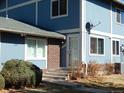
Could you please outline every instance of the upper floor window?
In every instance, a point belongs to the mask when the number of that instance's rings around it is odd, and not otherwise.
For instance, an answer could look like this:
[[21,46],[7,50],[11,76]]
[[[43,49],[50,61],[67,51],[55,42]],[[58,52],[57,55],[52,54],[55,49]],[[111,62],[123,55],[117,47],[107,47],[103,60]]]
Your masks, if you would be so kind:
[[124,24],[124,11],[123,10],[117,9],[116,12],[116,21],[119,23]]
[[90,53],[92,54],[96,54],[103,55],[104,53],[104,39],[103,38],[91,37],[90,38]]
[[52,0],[52,5],[51,3],[52,9],[52,17],[63,16],[63,15],[67,15],[67,0]]

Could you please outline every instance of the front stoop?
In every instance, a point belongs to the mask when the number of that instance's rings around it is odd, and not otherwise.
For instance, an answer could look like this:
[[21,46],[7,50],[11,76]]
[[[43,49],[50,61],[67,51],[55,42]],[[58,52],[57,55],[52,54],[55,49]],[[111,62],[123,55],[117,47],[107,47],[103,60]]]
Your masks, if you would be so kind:
[[43,76],[42,80],[45,81],[65,81],[67,77],[68,73],[68,69],[65,69],[62,68],[58,69],[51,69],[44,71],[43,72]]

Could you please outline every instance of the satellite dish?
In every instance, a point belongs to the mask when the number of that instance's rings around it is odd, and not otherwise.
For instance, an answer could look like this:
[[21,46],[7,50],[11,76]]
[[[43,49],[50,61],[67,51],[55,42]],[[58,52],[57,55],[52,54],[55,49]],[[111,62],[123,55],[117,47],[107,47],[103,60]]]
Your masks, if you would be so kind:
[[93,28],[93,24],[92,24],[89,22],[87,22],[86,25],[86,29],[88,33],[89,34],[90,34],[90,30]]

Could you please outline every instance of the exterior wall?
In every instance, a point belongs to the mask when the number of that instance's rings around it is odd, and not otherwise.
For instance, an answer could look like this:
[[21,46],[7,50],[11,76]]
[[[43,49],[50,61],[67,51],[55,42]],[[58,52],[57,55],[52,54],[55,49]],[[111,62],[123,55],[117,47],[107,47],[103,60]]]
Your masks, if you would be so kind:
[[[11,18],[18,20],[31,25],[35,25],[35,3],[21,7],[13,9],[8,11],[8,17]],[[27,14],[27,12],[28,12],[28,13]]]
[[90,22],[94,25],[97,25],[100,21],[100,24],[92,29],[95,30],[102,32],[110,33],[111,31],[111,18],[110,14],[111,16],[110,12],[111,14],[110,9],[110,3],[107,2],[107,3],[103,0],[86,0],[86,22]]
[[[98,55],[90,55],[90,47],[89,43],[90,45],[89,39],[90,35],[88,34],[86,34],[86,47],[87,45],[86,52],[86,60],[87,62],[91,61],[95,61],[99,63],[113,62],[118,63],[122,62],[122,61],[124,58],[124,56],[121,55],[121,52],[119,56],[115,56],[112,54],[112,50],[111,45],[112,44],[111,40],[115,39],[116,41],[116,39],[120,41],[120,46],[119,46],[120,48],[123,43],[124,45],[124,41],[123,34],[124,36],[123,29],[124,29],[123,25],[116,22],[116,17],[115,15],[116,11],[115,7],[118,7],[114,4],[113,3],[111,7],[111,3],[106,1],[92,0],[86,0],[86,22],[90,22],[94,24],[92,25],[96,25],[98,26],[93,27],[93,29],[91,31],[91,35],[94,34],[92,35],[100,36],[104,37],[105,41],[104,40],[105,46],[105,55],[102,56]],[[100,20],[100,24],[98,25],[97,24],[99,23]],[[112,12],[111,10],[112,8]]]
[[6,12],[2,12],[1,11],[0,16],[5,17],[6,17]]
[[12,6],[15,5],[26,2],[27,1],[32,1],[30,0],[8,0],[8,6]]
[[27,61],[31,62],[41,69],[47,69],[47,60],[29,60]]
[[[80,21],[79,23],[80,18],[79,20],[80,12],[79,14],[80,10],[80,0],[68,0],[68,16],[57,18],[51,18],[50,2],[52,0],[43,0],[39,2],[38,5],[39,6],[38,11],[38,24],[39,26],[49,30],[55,31],[59,30],[68,29],[79,28],[80,24],[79,25]],[[44,11],[48,11],[49,12],[44,12]]]
[[[28,24],[36,26],[40,28],[52,31],[60,31],[61,29],[61,33],[65,33],[65,30],[75,32],[75,29],[79,29],[80,27],[80,0],[68,0],[68,15],[66,16],[56,18],[52,18],[51,15],[51,0],[8,0],[8,3],[6,3],[6,0],[0,2],[3,2],[1,3],[0,3],[0,7],[3,7],[1,8],[0,9],[0,16],[12,18],[23,22]],[[60,46],[55,44],[56,45],[52,44],[54,45],[49,45],[48,50],[50,54],[55,52],[50,48],[52,48],[56,50],[55,54],[59,57],[54,59],[49,55],[48,58],[48,62],[52,63],[52,61],[56,61],[54,62],[55,67],[58,67],[60,64]],[[28,60],[43,68],[46,68],[47,66],[47,62],[44,60]],[[61,59],[63,63],[61,63],[61,66],[64,66],[65,62],[63,59]],[[65,54],[66,52],[66,48],[64,48],[64,50],[61,55]],[[66,61],[66,57],[64,57],[65,59]],[[55,57],[54,54],[53,57]],[[6,8],[7,6],[7,10]],[[53,66],[52,64],[51,66]],[[24,57],[24,54],[23,55]]]
[[1,7],[4,6],[2,9],[0,7],[0,16],[5,16],[5,14],[3,14],[3,12],[5,13],[6,12],[6,16],[9,16],[7,17],[12,18],[29,24],[37,26],[37,27],[52,31],[62,30],[64,29],[68,29],[79,28],[80,26],[80,21],[79,23],[80,19],[80,0],[68,0],[68,15],[63,17],[55,18],[51,18],[51,0],[35,0],[37,1],[29,0],[8,0],[7,6],[8,4],[8,10],[5,9],[6,0],[3,1],[1,1],[0,5]]
[[[110,34],[111,32],[111,13],[110,8],[111,10],[110,3],[108,2],[96,0],[86,0],[86,22],[90,22],[94,25],[97,25],[96,27],[93,27],[92,31],[91,29],[91,34],[86,33],[86,42],[85,40],[86,44],[86,62],[92,61],[96,61],[98,63],[102,63],[111,62],[111,38],[107,36],[101,34],[97,34],[97,36],[94,31],[103,32],[101,33],[106,33]],[[104,55],[94,55],[90,54],[90,35],[95,35],[96,37],[100,36],[104,38],[104,45],[105,43],[104,48],[105,46],[104,51],[105,52]],[[97,24],[100,22],[100,24],[98,25]]]
[[60,66],[60,42],[58,40],[54,39],[48,39],[48,64],[47,62],[48,69],[58,69]]
[[[117,23],[116,18],[116,8],[120,8],[113,5],[113,9],[112,18],[112,22],[113,34],[120,35],[124,36],[122,35],[124,35],[124,30],[123,32],[124,26],[124,24]],[[123,10],[123,9],[122,8],[122,10]]]
[[[9,33],[5,32],[1,32],[1,37],[0,52],[1,50],[0,55],[0,69],[2,68],[2,64],[3,64],[7,61],[13,59],[15,59],[26,60],[25,56],[25,50],[26,52],[25,47],[25,37],[24,37],[19,34]],[[46,69],[47,67],[47,60],[27,60],[27,61],[31,62],[37,66],[42,69]]]
[[3,63],[7,61],[7,60],[14,59],[24,59],[24,55],[25,51],[24,52],[25,48],[25,43],[24,45],[25,41],[25,38],[23,37],[19,34],[15,34],[9,33],[1,32],[1,45],[0,52],[1,50],[0,62]]
[[[115,39],[116,39],[120,41],[120,48],[124,43],[124,37],[123,39],[124,31],[123,33],[124,25],[123,24],[117,23],[116,18],[116,8],[122,9],[123,11],[123,8],[119,8],[121,7],[114,5],[116,4],[111,5],[113,6],[112,11],[112,34],[117,35],[119,36],[117,37],[112,38]],[[118,62],[116,63],[120,62],[123,63],[124,61],[124,55],[121,54],[121,52],[120,52],[120,56],[113,56],[113,61]],[[119,60],[120,60],[120,61],[119,62]]]
[[[111,46],[110,48],[111,44],[110,46],[111,42],[111,39],[108,37],[102,36],[100,37],[104,38],[104,45],[105,43],[104,48],[104,55],[92,55],[90,52],[90,35],[87,35],[87,39],[86,43],[87,41],[86,46],[87,44],[86,56],[87,62],[92,61],[90,62],[94,61],[98,63],[102,63],[103,64],[104,63],[111,62]],[[95,35],[93,36],[99,37],[99,35]]]
[[6,8],[6,0],[2,1],[4,0],[0,0],[0,9],[2,9]]

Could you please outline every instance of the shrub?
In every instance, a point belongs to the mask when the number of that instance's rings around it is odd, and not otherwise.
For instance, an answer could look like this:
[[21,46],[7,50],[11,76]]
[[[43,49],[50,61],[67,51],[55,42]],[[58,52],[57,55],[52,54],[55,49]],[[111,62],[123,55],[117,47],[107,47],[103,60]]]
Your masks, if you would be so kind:
[[4,88],[5,86],[5,81],[4,77],[0,74],[0,90]]
[[114,64],[108,63],[106,63],[105,66],[105,70],[107,75],[113,74],[114,72]]
[[10,87],[15,86],[17,88],[23,87],[26,86],[35,86],[39,85],[40,81],[41,83],[42,75],[42,71],[36,66],[29,62],[28,62],[21,60],[10,60],[6,62],[1,72],[3,76],[5,79],[5,83],[6,87]]
[[93,62],[89,62],[88,67],[88,74],[89,76],[93,76],[97,75],[97,74],[99,71],[101,67],[100,64],[95,63],[97,62],[91,61]]

